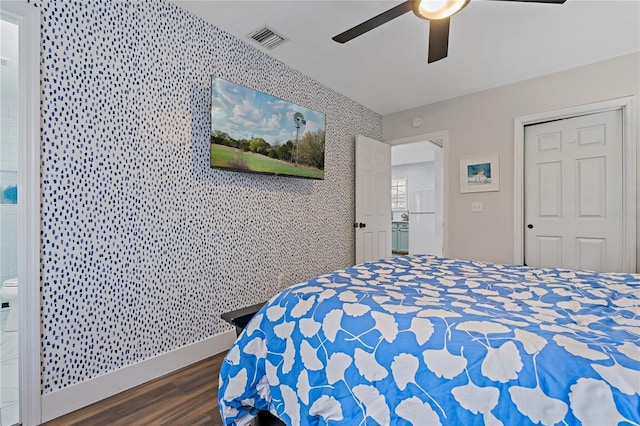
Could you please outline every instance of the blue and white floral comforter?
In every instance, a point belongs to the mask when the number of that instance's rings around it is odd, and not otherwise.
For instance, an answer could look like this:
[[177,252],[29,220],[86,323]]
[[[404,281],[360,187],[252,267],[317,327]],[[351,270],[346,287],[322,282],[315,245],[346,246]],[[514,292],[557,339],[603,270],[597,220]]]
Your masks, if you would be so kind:
[[219,406],[225,424],[247,424],[259,409],[269,410],[289,425],[435,425],[439,424],[478,425],[584,424],[589,425],[640,424],[640,275],[596,273],[496,265],[423,256],[408,256],[362,264],[291,287],[275,297],[260,310],[227,354],[220,373]]

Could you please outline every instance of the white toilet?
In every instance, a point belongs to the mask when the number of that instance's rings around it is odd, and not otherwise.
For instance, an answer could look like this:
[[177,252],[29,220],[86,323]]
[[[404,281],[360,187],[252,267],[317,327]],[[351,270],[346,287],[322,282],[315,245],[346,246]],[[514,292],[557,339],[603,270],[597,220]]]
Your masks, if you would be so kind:
[[18,327],[18,277],[4,280],[0,294],[1,297],[10,302],[10,310],[5,323],[4,331],[17,331]]

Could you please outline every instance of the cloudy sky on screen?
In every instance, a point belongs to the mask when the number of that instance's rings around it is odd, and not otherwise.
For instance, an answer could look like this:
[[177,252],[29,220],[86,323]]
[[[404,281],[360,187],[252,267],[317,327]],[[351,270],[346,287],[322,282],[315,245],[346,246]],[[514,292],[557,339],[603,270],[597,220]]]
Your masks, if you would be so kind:
[[277,140],[284,144],[287,140],[295,141],[296,135],[296,129],[293,118],[295,112],[300,112],[306,120],[306,125],[300,126],[300,139],[304,132],[324,129],[325,121],[324,114],[312,110],[264,93],[235,84],[212,76],[212,103],[211,114],[212,130],[224,131],[236,140],[260,137],[272,144]]

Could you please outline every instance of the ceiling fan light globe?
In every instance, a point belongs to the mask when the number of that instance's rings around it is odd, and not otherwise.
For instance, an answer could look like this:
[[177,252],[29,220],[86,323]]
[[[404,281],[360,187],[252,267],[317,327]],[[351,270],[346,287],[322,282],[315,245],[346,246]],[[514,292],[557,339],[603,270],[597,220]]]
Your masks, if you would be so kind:
[[444,9],[447,4],[447,0],[424,0],[420,2],[420,8],[421,12],[426,13],[436,13]]
[[469,0],[419,0],[417,1],[413,1],[412,5],[414,14],[422,19],[433,20],[444,19],[456,13],[465,7],[469,2]]

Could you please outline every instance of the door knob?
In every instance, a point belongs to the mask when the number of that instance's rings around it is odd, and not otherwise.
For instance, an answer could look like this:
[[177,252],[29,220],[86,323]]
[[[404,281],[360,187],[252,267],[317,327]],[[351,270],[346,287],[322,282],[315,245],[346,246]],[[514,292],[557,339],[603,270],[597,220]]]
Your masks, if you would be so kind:
[[528,223],[527,228],[532,229],[535,227],[531,224],[529,224]]
[[365,228],[366,227],[366,223],[359,223],[359,227],[361,228]]

